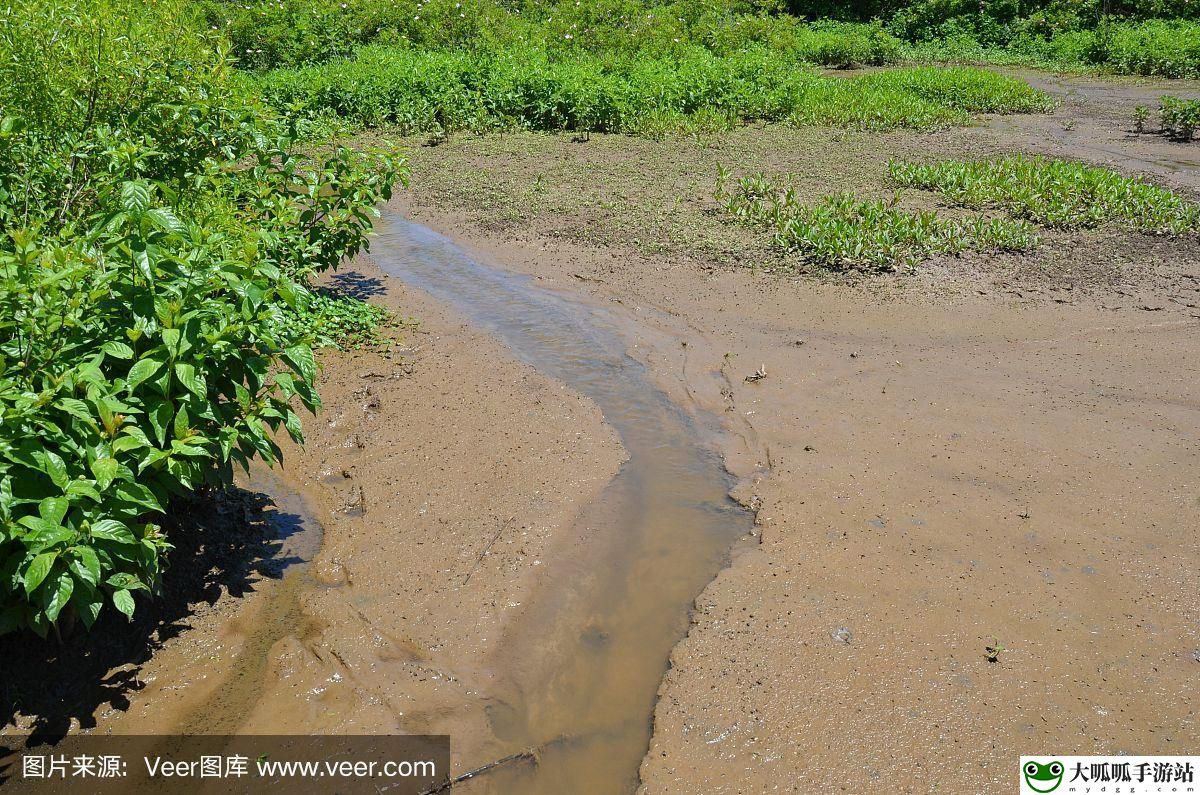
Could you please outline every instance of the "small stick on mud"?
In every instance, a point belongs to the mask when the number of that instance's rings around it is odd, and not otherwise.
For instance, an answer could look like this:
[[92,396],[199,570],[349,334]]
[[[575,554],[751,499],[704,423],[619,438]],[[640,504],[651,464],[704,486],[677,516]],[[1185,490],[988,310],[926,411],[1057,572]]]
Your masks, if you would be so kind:
[[532,750],[524,750],[504,757],[469,771],[446,781],[430,789],[424,790],[420,795],[433,795],[447,791],[457,784],[462,783],[475,777],[484,774],[501,766],[518,761],[530,761],[537,764],[537,754]]
[[747,383],[752,383],[767,377],[765,363],[761,365],[759,369],[752,374],[745,377],[744,380]]
[[472,576],[476,572],[495,543],[497,542],[504,532],[515,519],[515,517],[511,517],[502,524],[481,552],[470,570],[463,579],[462,586],[467,585]]

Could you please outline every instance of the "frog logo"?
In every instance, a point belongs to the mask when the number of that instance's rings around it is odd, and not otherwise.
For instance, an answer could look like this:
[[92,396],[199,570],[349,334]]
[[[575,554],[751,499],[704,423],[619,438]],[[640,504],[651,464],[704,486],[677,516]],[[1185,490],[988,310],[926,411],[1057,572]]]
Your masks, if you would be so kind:
[[1064,773],[1064,767],[1062,763],[1056,760],[1043,764],[1030,760],[1025,762],[1022,769],[1026,785],[1033,791],[1037,793],[1049,793],[1054,791],[1060,786]]

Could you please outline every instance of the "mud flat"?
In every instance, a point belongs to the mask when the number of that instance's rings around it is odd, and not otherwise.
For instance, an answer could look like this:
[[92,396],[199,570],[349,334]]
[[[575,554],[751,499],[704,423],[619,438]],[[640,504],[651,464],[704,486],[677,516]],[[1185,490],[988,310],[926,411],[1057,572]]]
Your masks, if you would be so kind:
[[[411,214],[507,268],[626,309],[648,329],[635,354],[675,399],[727,417],[726,464],[742,481],[740,497],[757,508],[760,546],[739,556],[701,595],[688,637],[673,651],[655,714],[654,735],[639,776],[643,793],[758,792],[794,789],[989,792],[1009,789],[1021,753],[1170,753],[1195,746],[1200,734],[1187,694],[1196,675],[1200,602],[1197,598],[1200,436],[1200,271],[1197,240],[1156,238],[1110,230],[1050,237],[1034,257],[937,259],[915,275],[867,281],[789,276],[726,267],[731,258],[779,269],[773,254],[714,219],[706,190],[717,162],[790,170],[813,187],[876,185],[888,156],[982,155],[1024,149],[1018,136],[987,126],[930,135],[859,136],[835,131],[742,130],[714,142],[640,142],[595,136],[587,146],[548,136],[458,141],[438,148],[437,162],[418,160]],[[1187,192],[1195,177],[1188,150],[1171,150],[1180,164],[1161,178]],[[482,205],[464,200],[463,173],[491,186]]]
[[[1027,133],[1059,117],[918,135],[749,127],[709,140],[650,141],[595,134],[585,145],[563,136],[460,137],[414,153],[414,189],[396,209],[446,237],[395,221],[341,283],[422,320],[396,358],[355,352],[325,357],[325,409],[280,476],[324,531],[323,546],[298,585],[263,581],[260,597],[204,614],[142,666],[129,710],[109,709],[99,730],[134,732],[209,725],[245,732],[450,732],[458,771],[534,747],[544,764],[505,766],[467,791],[709,793],[797,790],[994,792],[1010,789],[1019,753],[1186,753],[1200,737],[1189,689],[1200,666],[1199,542],[1200,404],[1200,242],[1107,231],[1049,235],[1035,256],[938,258],[912,274],[858,280],[798,272],[753,234],[721,220],[709,196],[716,163],[795,175],[801,189],[880,191],[888,157],[982,156],[1030,149],[1147,171],[1184,191],[1196,189],[1192,152],[1110,133],[1124,103],[1146,104],[1138,87],[1125,94],[1075,92],[1060,111],[1122,157]],[[634,589],[669,610],[632,609]],[[755,527],[725,494],[757,512]]]

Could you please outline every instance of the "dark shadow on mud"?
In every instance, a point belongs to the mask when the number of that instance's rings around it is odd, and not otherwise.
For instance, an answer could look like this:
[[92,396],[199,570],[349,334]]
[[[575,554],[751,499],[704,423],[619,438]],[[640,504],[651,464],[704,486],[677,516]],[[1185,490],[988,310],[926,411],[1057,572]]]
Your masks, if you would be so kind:
[[269,495],[236,488],[172,503],[164,528],[174,546],[159,600],[139,599],[133,621],[108,608],[89,634],[80,628],[57,639],[52,635],[44,641],[28,634],[0,637],[0,659],[4,662],[0,689],[0,728],[13,727],[29,733],[28,746],[56,743],[71,730],[73,718],[84,728],[95,727],[94,713],[110,707],[123,711],[129,707],[129,694],[144,687],[137,677],[141,667],[164,642],[188,630],[190,617],[221,599],[246,597],[262,579],[280,579],[288,567],[303,560],[280,552],[283,541],[301,529],[303,517],[276,510]]
[[387,289],[385,284],[381,279],[369,276],[350,270],[345,270],[330,275],[326,280],[325,288],[331,295],[365,300],[372,297],[384,294]]

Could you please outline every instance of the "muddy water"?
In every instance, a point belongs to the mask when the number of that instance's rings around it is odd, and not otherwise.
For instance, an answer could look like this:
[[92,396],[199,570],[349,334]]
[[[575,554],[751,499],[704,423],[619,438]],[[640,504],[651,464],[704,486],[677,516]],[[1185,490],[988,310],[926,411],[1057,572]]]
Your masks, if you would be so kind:
[[619,434],[630,458],[599,499],[583,510],[561,553],[548,562],[535,594],[504,639],[488,673],[499,683],[489,695],[488,714],[495,756],[535,748],[539,763],[508,765],[471,784],[475,791],[506,793],[616,793],[636,790],[639,764],[647,749],[656,694],[672,648],[686,632],[693,600],[727,560],[732,544],[751,530],[752,517],[727,497],[732,483],[706,440],[709,434],[651,383],[642,365],[627,355],[628,323],[612,312],[539,287],[528,278],[486,267],[431,230],[389,214],[371,251],[382,270],[450,305],[504,342],[518,357],[593,399]]
[[312,583],[308,565],[320,550],[323,530],[305,501],[267,468],[254,467],[248,486],[251,490],[272,495],[273,506],[267,513],[267,519],[275,533],[277,544],[273,556],[259,563],[259,571],[264,577],[279,581],[272,586],[268,598],[247,629],[244,644],[233,663],[231,673],[204,701],[190,710],[175,726],[175,734],[236,734],[259,699],[272,647],[287,635],[302,634],[303,615],[300,606],[300,593]]

